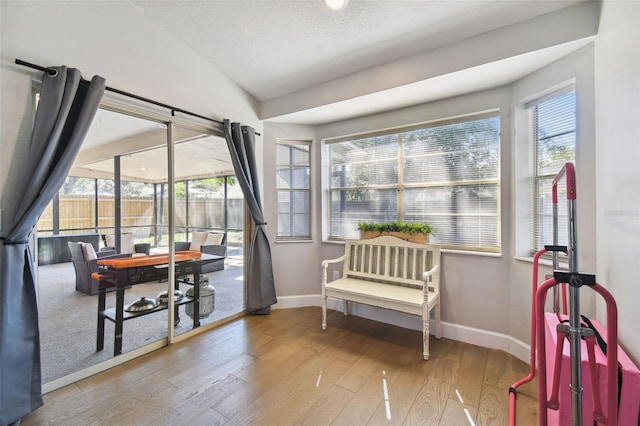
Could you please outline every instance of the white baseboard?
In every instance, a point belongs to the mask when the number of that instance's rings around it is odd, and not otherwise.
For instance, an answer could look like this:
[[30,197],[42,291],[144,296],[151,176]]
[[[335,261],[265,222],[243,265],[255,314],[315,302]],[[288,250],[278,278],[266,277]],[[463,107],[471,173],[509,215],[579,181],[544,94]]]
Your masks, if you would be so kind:
[[[523,342],[509,335],[446,322],[442,322],[442,337],[493,349],[503,350],[526,363],[530,363],[530,346]],[[422,323],[419,317],[403,313],[360,304],[351,303],[349,313],[353,315],[410,329],[422,331]],[[301,296],[278,297],[278,303],[272,306],[273,309],[283,309],[313,306],[321,306],[321,295],[303,295]],[[343,301],[328,298],[328,309],[343,311]],[[432,321],[431,330],[435,327]]]

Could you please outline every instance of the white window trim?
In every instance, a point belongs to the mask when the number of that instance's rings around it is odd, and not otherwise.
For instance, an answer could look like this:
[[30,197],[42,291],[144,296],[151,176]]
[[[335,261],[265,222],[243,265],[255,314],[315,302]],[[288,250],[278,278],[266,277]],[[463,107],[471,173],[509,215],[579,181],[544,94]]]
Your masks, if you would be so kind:
[[[276,243],[285,243],[308,242],[313,240],[313,228],[312,224],[313,210],[313,190],[314,186],[313,171],[313,147],[312,140],[284,139],[280,138],[276,138],[276,151],[278,145],[290,145],[295,144],[308,146],[309,150],[309,177],[308,202],[309,208],[308,212],[309,230],[308,236],[302,236],[298,237],[294,236],[282,236],[278,234],[278,230],[276,226]],[[277,161],[277,153],[276,155],[276,189],[275,193],[276,219],[279,214],[278,209],[278,196],[281,190],[278,186],[277,179],[277,169],[279,165]]]

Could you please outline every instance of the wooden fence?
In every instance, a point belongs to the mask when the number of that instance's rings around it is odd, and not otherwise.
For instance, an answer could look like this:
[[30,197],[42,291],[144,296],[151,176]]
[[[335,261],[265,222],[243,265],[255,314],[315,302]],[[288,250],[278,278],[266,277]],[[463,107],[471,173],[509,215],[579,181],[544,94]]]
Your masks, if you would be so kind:
[[[189,200],[187,221],[187,204],[184,199],[176,199],[176,212],[175,227],[202,228],[225,229],[225,202],[223,198],[193,198]],[[135,230],[136,236],[152,235],[154,226],[168,226],[168,213],[167,202],[162,203],[164,214],[160,215],[160,202],[158,202],[158,224],[154,219],[154,197],[121,198],[121,226],[123,230]],[[95,231],[96,225],[96,204],[94,195],[60,195],[59,200],[59,228],[61,232],[65,230],[86,231]],[[97,205],[98,213],[98,220],[97,227],[104,232],[112,231],[115,225],[115,204],[113,196],[99,196]],[[227,222],[227,228],[242,229],[242,225],[243,199],[228,199],[226,208],[228,213]],[[48,231],[53,229],[53,203],[50,203],[40,217],[37,226],[38,231]]]

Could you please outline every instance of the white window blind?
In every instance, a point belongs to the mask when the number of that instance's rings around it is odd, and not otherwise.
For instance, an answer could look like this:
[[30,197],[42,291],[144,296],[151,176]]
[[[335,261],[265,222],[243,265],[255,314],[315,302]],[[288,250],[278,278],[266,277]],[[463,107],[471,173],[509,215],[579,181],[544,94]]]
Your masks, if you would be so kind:
[[311,238],[311,223],[310,210],[311,198],[310,175],[310,149],[311,143],[306,141],[277,140],[276,160],[277,164],[276,178],[278,219],[277,240],[307,240]]
[[[534,253],[545,245],[553,244],[553,218],[551,193],[553,180],[565,163],[575,161],[576,136],[576,95],[572,86],[528,104],[531,120],[531,136],[533,152],[533,162],[532,197],[531,252]],[[558,239],[557,244],[566,245],[568,237],[567,210],[565,181],[561,180],[558,184]]]
[[397,220],[426,223],[436,228],[436,232],[430,236],[430,241],[449,248],[496,252],[500,250],[499,189],[499,174],[500,120],[497,112],[456,119],[327,141],[330,210],[329,238],[358,238],[357,224],[364,221],[388,222]]

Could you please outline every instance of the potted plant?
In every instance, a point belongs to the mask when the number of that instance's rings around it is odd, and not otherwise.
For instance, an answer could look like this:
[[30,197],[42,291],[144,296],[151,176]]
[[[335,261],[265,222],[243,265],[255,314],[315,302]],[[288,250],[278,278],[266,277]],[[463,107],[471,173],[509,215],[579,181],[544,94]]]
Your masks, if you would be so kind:
[[383,235],[391,235],[407,241],[425,244],[428,243],[428,235],[434,232],[434,228],[425,223],[416,223],[397,221],[391,222],[362,222],[358,223],[358,229],[361,235],[361,239],[368,239]]

